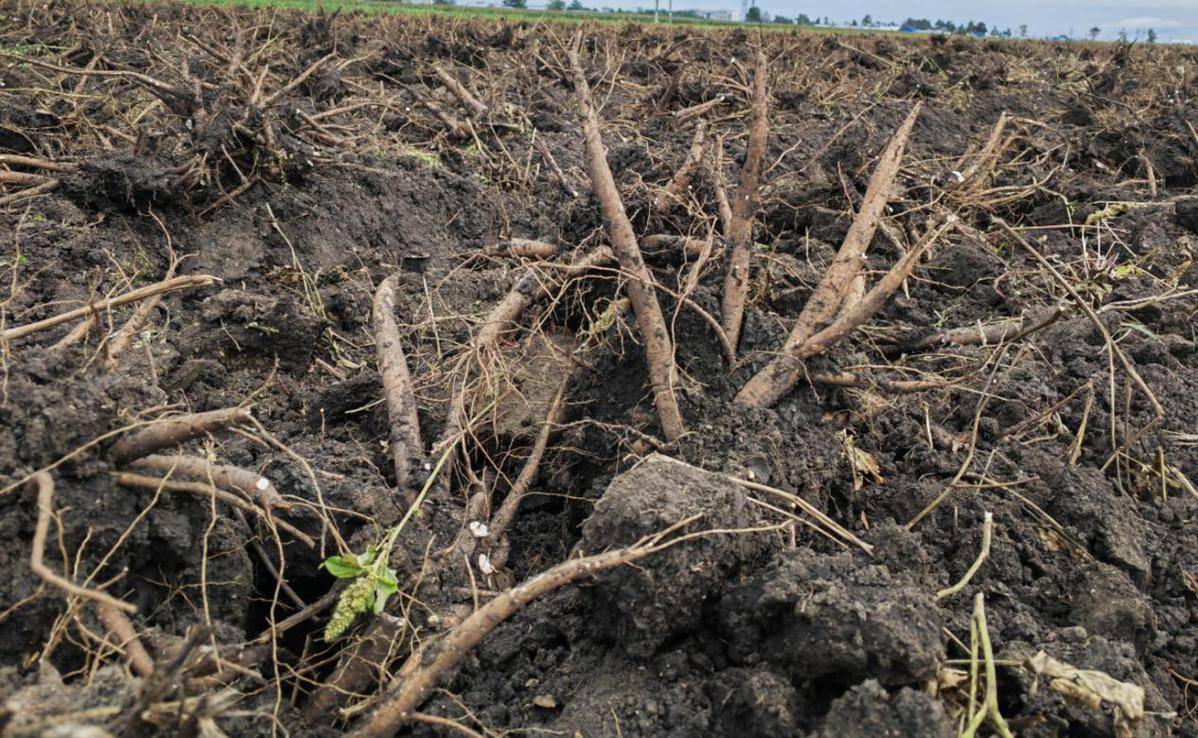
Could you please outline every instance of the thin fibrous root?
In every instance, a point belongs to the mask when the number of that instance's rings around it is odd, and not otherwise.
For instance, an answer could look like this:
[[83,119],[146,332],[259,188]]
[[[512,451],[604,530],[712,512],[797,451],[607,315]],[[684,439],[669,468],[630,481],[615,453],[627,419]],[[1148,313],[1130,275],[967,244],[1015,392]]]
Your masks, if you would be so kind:
[[128,472],[114,472],[114,480],[117,484],[125,487],[143,489],[161,489],[188,493],[203,497],[213,497],[232,506],[237,509],[258,517],[268,526],[273,525],[290,535],[306,547],[312,550],[317,545],[311,537],[283,520],[269,517],[263,509],[248,502],[243,498],[216,485],[205,482],[182,481]]
[[389,442],[391,446],[397,489],[410,499],[412,495],[408,487],[409,472],[419,462],[423,453],[417,409],[410,376],[395,316],[395,294],[398,275],[392,275],[383,280],[376,291],[373,303],[373,318],[378,367],[382,381],[389,421]]
[[120,306],[172,291],[209,286],[218,281],[216,277],[208,275],[188,275],[173,278],[139,288],[115,297],[98,301],[93,304],[74,309],[36,322],[8,329],[0,333],[0,341],[11,341],[28,335],[38,331],[50,328]]
[[132,461],[129,466],[138,470],[150,470],[166,474],[176,474],[188,479],[212,482],[216,487],[238,492],[255,501],[267,512],[290,509],[293,505],[283,499],[271,481],[263,475],[234,466],[217,464],[198,457],[183,455],[161,455],[153,454]]
[[239,424],[248,424],[252,417],[249,409],[244,407],[234,407],[167,418],[150,424],[116,441],[108,453],[115,463],[124,464],[164,448],[176,446],[197,437]]
[[675,441],[684,434],[684,424],[674,390],[676,375],[673,346],[655,291],[653,278],[645,263],[607,161],[598,116],[593,104],[589,86],[578,53],[581,37],[579,33],[571,45],[569,52],[586,145],[586,157],[593,188],[600,202],[606,227],[614,252],[622,270],[627,276],[625,288],[632,305],[644,344],[650,379],[662,431],[668,440]]
[[[469,350],[479,364],[485,366],[494,352],[503,333],[511,329],[527,307],[539,298],[552,296],[552,285],[557,285],[557,280],[548,277],[536,268],[529,266],[501,301],[493,307],[474,336]],[[459,439],[467,421],[466,400],[470,383],[463,381],[451,402],[450,413],[445,426],[432,452],[433,457],[439,456],[447,444],[455,443]],[[609,265],[615,261],[615,255],[606,247],[601,247],[588,253],[569,264],[551,264],[560,279],[583,274],[595,268]]]
[[568,373],[559,387],[528,457],[518,476],[512,485],[499,509],[492,517],[489,527],[488,535],[493,545],[502,546],[502,555],[491,555],[491,565],[498,568],[505,565],[509,548],[501,543],[505,537],[507,529],[515,518],[520,505],[536,477],[550,438],[555,430],[565,421],[566,413],[565,393],[570,377]]
[[482,639],[501,623],[535,599],[583,577],[637,561],[688,538],[684,536],[666,541],[666,536],[695,519],[691,518],[629,547],[566,561],[547,570],[504,592],[476,610],[437,643],[432,659],[424,660],[426,647],[415,651],[408,662],[422,665],[414,669],[386,695],[364,724],[349,734],[349,738],[391,738],[439,684],[452,675],[458,665]]
[[668,213],[672,208],[681,203],[684,195],[690,186],[695,174],[702,162],[705,145],[706,127],[704,120],[699,120],[696,125],[694,133],[690,147],[684,160],[664,188],[656,197],[653,204],[654,210],[660,214]]
[[753,224],[759,196],[761,174],[769,129],[768,118],[768,65],[764,52],[759,49],[753,87],[752,116],[745,160],[740,173],[739,182],[731,203],[731,218],[726,235],[730,250],[729,264],[721,304],[723,328],[734,350],[738,345],[749,285],[753,239]]
[[938,227],[931,227],[921,240],[891,268],[851,311],[840,314],[831,324],[793,348],[785,348],[783,354],[773,359],[742,388],[734,400],[739,404],[752,407],[768,407],[775,403],[791,389],[803,374],[803,361],[828,350],[873,316],[910,275],[922,255],[952,224],[950,220]]
[[134,614],[138,611],[136,606],[116,598],[102,591],[83,587],[78,585],[53,571],[44,563],[43,554],[53,513],[53,500],[55,489],[54,480],[48,472],[42,471],[33,475],[32,480],[37,492],[37,518],[31,547],[30,560],[31,570],[46,583],[61,590],[69,595],[108,606],[125,613]]

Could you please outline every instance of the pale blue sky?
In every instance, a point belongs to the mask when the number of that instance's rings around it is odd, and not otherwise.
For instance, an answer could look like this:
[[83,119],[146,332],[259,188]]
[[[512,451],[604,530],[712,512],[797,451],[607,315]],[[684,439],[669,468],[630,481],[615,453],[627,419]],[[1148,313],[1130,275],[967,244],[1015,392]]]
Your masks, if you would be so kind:
[[[1000,2],[973,0],[756,0],[764,11],[793,17],[801,12],[813,17],[827,16],[834,21],[861,19],[867,12],[876,20],[894,20],[900,22],[908,17],[952,20],[960,23],[972,19],[1011,28],[1017,33],[1019,24],[1028,24],[1030,36],[1066,34],[1083,37],[1092,26],[1100,27],[1103,38],[1115,38],[1121,29],[1133,37],[1138,33],[1142,38],[1148,28],[1154,28],[1162,41],[1187,40],[1198,43],[1198,0],[1007,0]],[[674,9],[693,8],[738,10],[741,0],[674,0]],[[583,0],[588,5],[609,5],[615,7],[652,7],[653,0]],[[661,0],[662,8],[666,6],[667,0]]]

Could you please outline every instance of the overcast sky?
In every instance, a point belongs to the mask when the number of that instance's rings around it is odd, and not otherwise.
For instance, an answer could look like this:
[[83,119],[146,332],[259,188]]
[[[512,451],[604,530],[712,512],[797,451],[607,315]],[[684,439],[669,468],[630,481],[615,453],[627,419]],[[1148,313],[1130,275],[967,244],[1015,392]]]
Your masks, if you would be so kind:
[[[867,12],[876,20],[892,20],[900,22],[908,17],[952,20],[959,23],[973,19],[1017,31],[1020,24],[1027,24],[1031,36],[1065,34],[1082,37],[1093,27],[1100,27],[1103,38],[1114,38],[1124,29],[1132,38],[1138,33],[1142,38],[1149,28],[1154,28],[1161,40],[1189,40],[1198,43],[1198,0],[1007,0],[1000,2],[977,0],[756,0],[765,12],[793,17],[800,13],[822,17],[827,16],[834,21],[861,19]],[[675,9],[690,8],[739,10],[740,0],[674,0]],[[652,0],[594,0],[586,5],[618,5],[622,7],[652,6]],[[661,0],[663,9],[668,0]]]

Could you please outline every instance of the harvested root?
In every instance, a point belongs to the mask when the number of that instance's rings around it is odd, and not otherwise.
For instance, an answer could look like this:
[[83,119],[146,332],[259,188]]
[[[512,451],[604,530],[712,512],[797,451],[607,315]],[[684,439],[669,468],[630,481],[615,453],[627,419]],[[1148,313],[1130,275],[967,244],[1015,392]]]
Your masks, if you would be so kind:
[[474,116],[480,118],[486,115],[489,111],[489,107],[479,100],[457,79],[455,75],[439,66],[434,66],[434,71],[437,77],[442,83],[470,112]]
[[138,637],[126,614],[121,610],[105,603],[97,603],[96,612],[100,621],[116,639],[113,645],[121,651],[134,674],[144,677],[153,672],[153,660]]
[[666,536],[692,521],[686,520],[660,533],[642,540],[629,547],[595,555],[565,561],[503,593],[476,610],[435,645],[435,655],[426,662],[424,656],[432,648],[426,647],[416,650],[408,660],[418,668],[406,665],[400,672],[410,671],[375,709],[366,723],[348,735],[352,738],[390,738],[406,722],[438,685],[450,678],[464,657],[497,626],[535,599],[583,577],[636,561],[663,550],[687,538],[683,536],[667,541]]
[[395,292],[398,275],[392,275],[381,282],[376,292],[373,303],[373,321],[379,371],[382,381],[389,419],[389,436],[397,487],[411,501],[412,495],[408,487],[409,472],[419,461],[423,452],[417,409],[410,376],[395,317]]
[[8,329],[0,333],[0,341],[11,341],[48,328],[90,316],[97,313],[164,293],[193,288],[209,286],[216,282],[218,278],[208,275],[189,275],[169,279],[158,283],[139,288],[113,298],[107,299],[29,324]]
[[675,120],[680,123],[685,123],[694,119],[703,117],[708,113],[723,104],[725,97],[721,94],[711,100],[701,103],[679,110],[674,113]]
[[509,256],[548,259],[556,256],[558,249],[555,244],[530,239],[513,238],[505,240],[485,249],[485,253],[494,256]]
[[33,572],[48,584],[61,590],[70,596],[88,600],[110,607],[117,611],[133,614],[137,612],[137,606],[118,599],[100,590],[90,589],[80,586],[53,571],[44,563],[43,554],[51,520],[53,516],[53,499],[55,488],[53,479],[48,472],[42,471],[34,474],[33,479],[37,492],[37,507],[38,513],[30,552],[30,566]]
[[794,347],[784,347],[785,353],[772,360],[743,387],[734,399],[737,403],[752,407],[766,407],[775,403],[793,387],[804,372],[802,362],[829,349],[874,315],[907,278],[914,269],[922,255],[951,225],[951,221],[938,227],[933,227],[861,300],[852,310],[841,314],[830,325]]
[[166,474],[176,474],[189,479],[212,482],[215,486],[227,490],[236,491],[255,501],[267,512],[290,509],[293,505],[283,499],[269,479],[259,474],[235,466],[215,464],[199,457],[180,455],[169,456],[161,455],[149,455],[132,461],[130,467],[140,470],[150,470]]
[[1064,314],[1064,310],[1058,307],[1034,310],[1021,317],[1004,320],[985,325],[964,326],[932,333],[910,340],[896,342],[887,348],[887,353],[912,353],[947,346],[991,346],[1011,341],[1040,330],[1052,324]]
[[753,112],[745,161],[740,173],[739,183],[731,204],[731,217],[726,235],[731,251],[721,306],[723,327],[734,350],[738,345],[748,291],[753,239],[752,234],[768,132],[768,64],[763,51],[759,50],[753,88]]
[[695,130],[689,150],[684,160],[665,187],[656,197],[653,204],[654,210],[660,214],[665,214],[682,201],[702,161],[705,145],[706,125],[701,119],[696,125]]
[[890,191],[899,172],[905,146],[921,109],[921,103],[917,103],[887,145],[871,178],[862,204],[835,258],[801,312],[783,347],[784,352],[793,351],[811,337],[821,324],[836,315],[864,262],[864,254],[873,238],[890,197]]
[[235,407],[168,418],[153,423],[117,441],[110,449],[110,456],[119,465],[148,455],[158,450],[178,445],[197,437],[239,424],[248,424],[252,417],[249,408]]
[[689,256],[698,257],[710,246],[707,240],[671,234],[654,234],[642,238],[640,243],[644,252],[651,255],[669,249],[676,250]]
[[628,278],[626,287],[644,343],[650,378],[662,431],[668,440],[675,441],[684,433],[684,424],[674,391],[676,375],[673,347],[654,288],[654,281],[645,263],[607,161],[598,117],[593,104],[588,82],[578,55],[578,36],[569,51],[586,144],[586,157],[594,191],[600,201],[607,231],[616,257]]

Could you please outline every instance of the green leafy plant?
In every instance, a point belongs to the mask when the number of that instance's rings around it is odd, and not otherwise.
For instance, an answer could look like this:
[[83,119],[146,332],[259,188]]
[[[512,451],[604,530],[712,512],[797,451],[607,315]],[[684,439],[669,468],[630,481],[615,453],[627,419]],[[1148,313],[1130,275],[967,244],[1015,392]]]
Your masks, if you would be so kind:
[[[382,612],[390,596],[398,591],[397,572],[388,565],[388,558],[379,547],[369,546],[364,554],[335,555],[326,559],[320,566],[335,577],[356,580],[343,590],[338,600],[332,616],[326,626],[324,637],[326,641],[335,640],[350,627],[359,614],[370,612],[377,614]],[[391,553],[388,545],[386,553]]]
[[364,554],[345,553],[328,557],[320,566],[336,578],[353,580],[342,591],[324,631],[324,639],[331,642],[344,634],[361,614],[379,614],[383,611],[390,596],[398,592],[398,573],[388,565],[395,542],[409,520],[416,514],[455,446],[451,443],[447,445],[418,495],[401,520],[388,530],[379,546],[368,546]]

